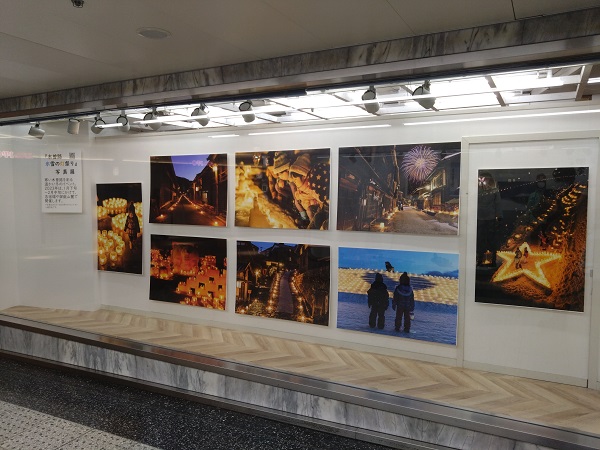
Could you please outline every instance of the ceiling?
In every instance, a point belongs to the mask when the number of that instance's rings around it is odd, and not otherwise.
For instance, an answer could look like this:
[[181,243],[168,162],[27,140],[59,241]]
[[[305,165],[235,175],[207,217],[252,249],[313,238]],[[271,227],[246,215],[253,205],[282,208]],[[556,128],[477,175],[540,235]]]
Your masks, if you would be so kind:
[[[320,50],[484,25],[599,6],[600,0],[451,0],[263,0],[125,0],[85,0],[82,8],[73,7],[71,0],[0,0],[0,99],[147,76],[219,66]],[[141,37],[137,32],[142,27],[155,27],[169,31],[171,36],[160,40]]]
[[[479,26],[600,6],[600,0],[352,0],[180,0],[167,2],[155,0],[84,0],[82,8],[73,7],[72,0],[0,0],[0,99],[150,76],[240,63],[288,55]],[[151,107],[103,111],[93,131],[104,136],[125,131],[130,132],[178,131],[193,129],[236,133],[241,127],[277,124],[309,125],[315,122],[334,122],[390,116],[416,117],[461,112],[493,111],[570,106],[582,101],[600,101],[600,63],[541,67],[519,71],[490,73],[431,80],[430,93],[418,91],[427,80],[399,81],[316,90],[285,97],[252,98],[252,115],[240,111],[241,101],[208,102],[206,113],[198,109],[199,104],[160,106],[153,111]],[[163,39],[150,39],[137,34],[144,27],[166,30],[171,34]],[[370,88],[377,92],[375,100],[365,102],[365,92]],[[100,115],[77,116],[91,126]],[[65,116],[47,121],[66,121]]]

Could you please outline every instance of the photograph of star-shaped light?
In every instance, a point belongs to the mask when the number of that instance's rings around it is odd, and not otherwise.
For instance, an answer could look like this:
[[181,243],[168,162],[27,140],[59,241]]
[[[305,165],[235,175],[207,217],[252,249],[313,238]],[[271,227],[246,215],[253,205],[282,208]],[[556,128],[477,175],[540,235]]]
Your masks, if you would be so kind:
[[584,303],[585,259],[587,224],[587,208],[588,168],[574,167],[554,168],[502,169],[480,170],[478,174],[476,283],[475,302],[577,311],[582,312]]

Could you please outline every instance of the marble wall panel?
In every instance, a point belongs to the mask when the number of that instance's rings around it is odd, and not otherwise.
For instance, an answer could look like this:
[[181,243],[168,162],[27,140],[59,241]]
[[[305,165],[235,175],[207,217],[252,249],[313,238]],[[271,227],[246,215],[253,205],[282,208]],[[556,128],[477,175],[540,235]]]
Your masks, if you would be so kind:
[[522,45],[566,39],[596,35],[600,34],[600,8],[577,11],[571,14],[557,15],[535,18],[528,20],[524,22]]
[[0,349],[105,372],[151,382],[234,401],[307,418],[321,420],[336,425],[344,425],[371,432],[378,432],[393,437],[405,438],[460,449],[492,448],[496,449],[545,450],[541,447],[518,442],[514,440],[438,423],[340,400],[229,376],[217,373],[99,347],[8,327],[0,326]]

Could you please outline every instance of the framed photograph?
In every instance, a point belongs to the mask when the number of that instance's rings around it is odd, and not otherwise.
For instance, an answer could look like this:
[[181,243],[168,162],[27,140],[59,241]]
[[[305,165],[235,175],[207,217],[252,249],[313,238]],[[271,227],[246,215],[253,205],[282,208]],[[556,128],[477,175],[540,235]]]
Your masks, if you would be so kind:
[[227,218],[227,154],[209,154],[207,155],[188,155],[152,156],[150,162],[151,170],[150,223],[160,223],[225,227]]
[[378,146],[340,148],[338,190],[337,230],[352,231],[438,235],[458,235],[460,164],[461,142]]
[[582,312],[584,307],[585,257],[587,226],[587,204],[589,171],[587,167],[543,167],[545,168],[483,169],[478,171],[476,270],[475,302],[575,311]]
[[166,302],[224,310],[226,302],[227,276],[226,239],[157,235],[151,235],[150,299]]
[[307,150],[236,153],[235,225],[241,227],[327,230],[329,222],[330,162],[330,149],[314,149]]
[[96,184],[97,242],[97,264],[98,270],[142,274],[142,247],[143,225],[142,190],[141,183],[110,183],[110,184]]
[[339,247],[338,285],[338,305],[337,328],[446,344],[456,345],[458,293],[459,285],[459,254]]
[[237,241],[237,248],[236,313],[324,325],[328,325],[329,319],[330,268],[330,248],[326,246],[269,242]]

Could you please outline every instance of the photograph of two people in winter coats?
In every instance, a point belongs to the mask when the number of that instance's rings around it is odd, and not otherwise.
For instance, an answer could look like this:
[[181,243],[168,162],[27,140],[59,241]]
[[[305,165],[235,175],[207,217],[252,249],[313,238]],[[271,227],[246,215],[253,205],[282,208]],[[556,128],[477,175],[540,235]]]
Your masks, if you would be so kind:
[[456,345],[459,261],[459,254],[340,247],[339,252],[338,285],[338,307],[337,324],[338,328],[447,344]]

